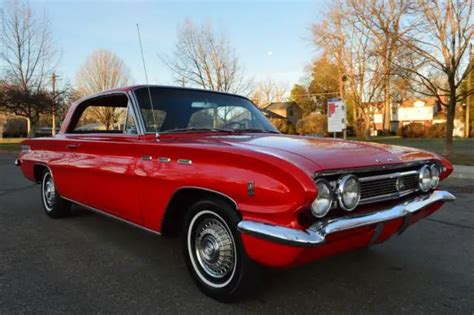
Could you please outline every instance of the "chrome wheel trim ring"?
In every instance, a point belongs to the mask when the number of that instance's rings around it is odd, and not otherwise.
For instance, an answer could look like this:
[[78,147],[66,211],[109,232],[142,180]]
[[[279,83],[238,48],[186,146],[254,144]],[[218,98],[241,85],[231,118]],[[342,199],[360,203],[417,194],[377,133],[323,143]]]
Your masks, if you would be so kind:
[[[193,267],[201,281],[210,286],[216,288],[221,288],[227,286],[232,280],[235,274],[237,263],[236,247],[234,238],[227,224],[221,216],[214,212],[209,210],[204,210],[197,213],[190,222],[187,233],[187,239],[188,253]],[[208,217],[201,221],[198,220],[204,216]],[[218,264],[214,264],[215,261],[219,261],[219,259],[222,261]],[[227,261],[223,263],[223,259],[231,260],[231,262]],[[223,279],[227,279],[222,282],[217,282]],[[228,255],[231,253],[232,258]]]
[[46,172],[43,177],[42,186],[42,191],[43,203],[47,211],[49,212],[53,210],[56,193],[54,182],[54,180],[50,172]]

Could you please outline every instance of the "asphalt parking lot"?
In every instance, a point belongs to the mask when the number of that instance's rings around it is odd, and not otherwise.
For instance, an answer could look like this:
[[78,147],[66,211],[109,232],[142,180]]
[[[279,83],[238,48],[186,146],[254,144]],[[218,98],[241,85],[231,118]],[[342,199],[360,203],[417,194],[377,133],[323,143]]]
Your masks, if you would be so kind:
[[179,241],[162,238],[76,207],[77,216],[54,221],[43,214],[39,196],[39,187],[24,179],[19,169],[13,166],[14,155],[0,154],[0,314],[23,313],[220,313],[250,312],[255,313],[452,313],[474,314],[474,180],[449,179],[442,186],[456,195],[457,201],[446,206],[429,218],[408,229],[404,234],[367,250],[361,250],[326,259],[297,269],[273,271],[267,274],[262,292],[256,297],[237,304],[221,304],[206,297],[197,290],[188,274],[182,259]]

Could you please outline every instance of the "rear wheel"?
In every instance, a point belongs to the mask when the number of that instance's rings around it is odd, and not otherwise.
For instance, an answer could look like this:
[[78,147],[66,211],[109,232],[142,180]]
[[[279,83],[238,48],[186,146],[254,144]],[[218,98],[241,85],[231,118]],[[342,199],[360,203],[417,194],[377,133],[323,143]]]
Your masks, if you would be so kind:
[[69,215],[71,206],[70,202],[64,199],[58,194],[51,171],[48,169],[43,172],[41,187],[41,192],[42,202],[45,213],[49,216],[53,218],[59,218],[64,217]]
[[184,255],[188,269],[199,288],[207,295],[215,299],[226,302],[241,298],[255,289],[258,273],[258,266],[247,257],[240,238],[240,234],[236,229],[239,219],[233,208],[218,200],[213,201],[201,201],[192,206],[185,219],[183,242]]

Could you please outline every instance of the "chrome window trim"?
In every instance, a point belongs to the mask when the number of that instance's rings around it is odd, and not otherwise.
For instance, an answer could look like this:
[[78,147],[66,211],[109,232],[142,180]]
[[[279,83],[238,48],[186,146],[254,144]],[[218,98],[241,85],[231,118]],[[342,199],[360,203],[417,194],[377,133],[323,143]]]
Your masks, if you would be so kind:
[[146,134],[145,130],[146,132],[144,121],[140,110],[138,101],[134,92],[134,90],[130,90],[127,94],[128,94],[129,99],[132,103],[132,106],[135,113],[135,116],[137,124],[138,134],[140,135],[144,135]]

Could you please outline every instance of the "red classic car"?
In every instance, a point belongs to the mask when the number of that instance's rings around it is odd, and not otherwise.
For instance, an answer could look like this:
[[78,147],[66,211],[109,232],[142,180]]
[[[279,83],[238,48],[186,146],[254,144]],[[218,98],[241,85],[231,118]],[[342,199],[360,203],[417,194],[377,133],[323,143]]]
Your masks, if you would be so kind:
[[312,138],[280,134],[247,98],[230,94],[192,89],[154,86],[134,86],[105,92],[82,99],[71,107],[57,136],[50,138],[40,138],[25,140],[17,162],[27,179],[41,184],[41,199],[46,214],[55,219],[69,215],[72,202],[162,236],[181,236],[185,261],[192,276],[200,289],[208,295],[219,300],[230,300],[250,291],[259,275],[259,267],[290,267],[353,249],[383,242],[455,198],[451,193],[437,189],[439,182],[452,173],[452,164],[436,154],[409,148],[323,138]]

